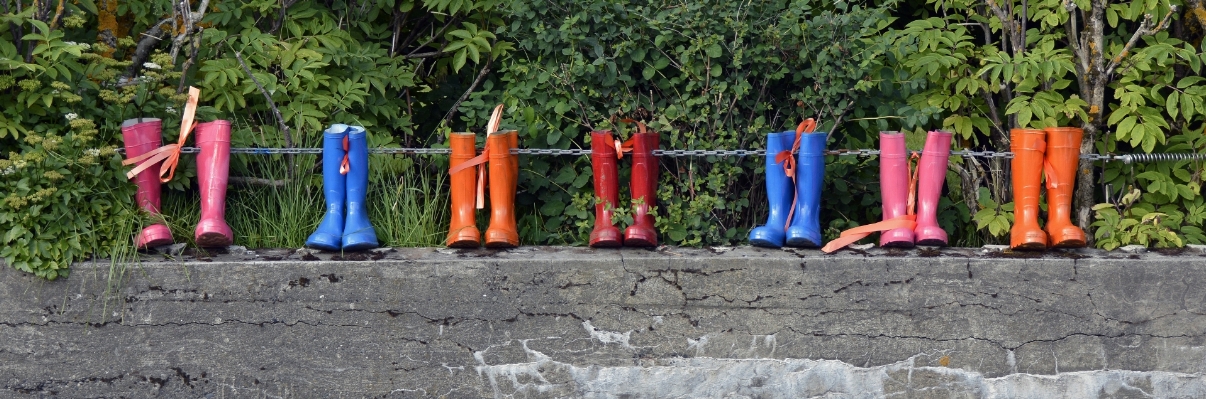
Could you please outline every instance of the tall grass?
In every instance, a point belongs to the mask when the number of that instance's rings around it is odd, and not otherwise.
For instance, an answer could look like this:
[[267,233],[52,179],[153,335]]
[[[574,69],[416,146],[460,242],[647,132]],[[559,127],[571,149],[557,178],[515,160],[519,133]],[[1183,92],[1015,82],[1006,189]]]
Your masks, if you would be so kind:
[[[231,173],[253,175],[257,180],[250,185],[244,180],[233,180],[227,191],[225,218],[235,234],[234,244],[251,248],[300,248],[322,219],[325,206],[321,173],[310,173],[310,168],[317,160],[315,155],[297,155],[298,176],[291,179],[287,176],[284,159],[266,159],[261,155],[234,154],[234,157],[255,157],[254,167],[246,171]],[[373,154],[367,200],[370,220],[375,228],[381,245],[395,247],[440,245],[447,228],[448,204],[444,173],[432,173],[426,164],[406,162],[401,169],[385,158],[395,156]],[[200,200],[194,185],[188,192],[165,192],[162,208],[166,221],[177,243],[193,243],[194,229],[200,217]],[[264,182],[278,182],[265,186]]]

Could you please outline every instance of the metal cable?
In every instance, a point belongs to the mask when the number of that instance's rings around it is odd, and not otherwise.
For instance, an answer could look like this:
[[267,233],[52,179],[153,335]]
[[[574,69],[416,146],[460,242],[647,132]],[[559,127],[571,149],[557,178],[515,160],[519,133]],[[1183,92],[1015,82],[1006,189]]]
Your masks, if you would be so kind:
[[[1152,154],[1131,154],[1117,155],[1083,154],[1079,158],[1093,161],[1134,163],[1165,162],[1187,160],[1206,160],[1206,154],[1196,153],[1156,153]],[[765,155],[765,150],[654,150],[652,155],[672,157],[715,156],[729,157],[760,156]],[[231,148],[231,154],[256,154],[261,155],[284,154],[322,154],[322,148]],[[589,155],[593,152],[588,149],[544,149],[523,148],[510,150],[512,154],[525,155],[576,156]],[[368,149],[371,154],[415,154],[419,155],[450,154],[452,150],[445,148],[409,148],[388,147]],[[950,152],[951,156],[1012,159],[1012,152],[956,150]],[[867,157],[880,154],[878,150],[870,149],[842,149],[824,151],[826,155]],[[200,152],[198,147],[181,147],[181,153],[191,154]],[[922,151],[911,151],[919,155]],[[124,148],[117,151],[124,153]]]

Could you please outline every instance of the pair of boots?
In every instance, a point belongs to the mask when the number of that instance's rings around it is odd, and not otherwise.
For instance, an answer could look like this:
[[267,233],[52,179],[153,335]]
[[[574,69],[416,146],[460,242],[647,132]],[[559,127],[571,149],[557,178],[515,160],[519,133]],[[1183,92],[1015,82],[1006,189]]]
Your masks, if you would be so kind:
[[[827,136],[825,132],[811,132],[815,125],[810,118],[796,130],[769,134],[766,155],[766,186],[769,205],[769,216],[766,225],[756,227],[749,232],[750,245],[763,247],[778,248],[785,245],[796,247],[819,247],[822,242],[819,218],[820,202],[824,171],[824,153]],[[798,147],[798,158],[793,158],[792,151]]]
[[[589,238],[589,246],[596,248],[626,246],[643,247],[656,247],[658,242],[654,216],[649,210],[656,204],[658,161],[652,152],[659,147],[659,133],[648,132],[644,124],[637,121],[639,129],[625,144],[617,142],[610,131],[591,131],[592,151],[591,156],[594,186],[597,202],[595,206],[596,222]],[[632,152],[632,170],[630,180],[630,189],[633,202],[633,224],[627,227],[622,237],[613,220],[614,212],[618,205],[618,173],[617,162],[627,150]]]
[[[1044,249],[1048,247],[1078,248],[1086,246],[1085,232],[1071,222],[1071,203],[1083,131],[1078,128],[1056,127],[1042,130],[1030,129],[1011,129],[1012,173],[1015,207],[1015,221],[1011,231],[1011,247],[1015,249]],[[1045,170],[1047,182],[1048,219],[1045,232],[1038,226],[1039,200],[1042,176]]]
[[[232,245],[233,234],[224,217],[230,154],[230,121],[219,120],[195,125],[196,145],[201,149],[196,159],[201,200],[201,218],[195,229],[195,240],[197,245],[203,247],[218,247]],[[122,134],[128,160],[124,164],[131,164],[148,159],[128,174],[138,185],[136,200],[140,208],[154,215],[160,214],[160,187],[162,182],[170,181],[171,177],[162,179],[153,166],[161,164],[163,171],[170,167],[173,172],[179,153],[167,158],[153,157],[163,149],[161,135],[162,121],[154,118],[141,118],[123,121]],[[166,225],[157,223],[146,227],[134,240],[139,250],[173,244],[172,234]],[[187,136],[186,132],[181,134],[181,145]],[[191,124],[191,118],[187,118],[186,123]]]
[[905,135],[898,132],[880,132],[880,176],[883,217],[882,222],[861,226],[842,232],[839,238],[827,244],[822,250],[830,253],[877,232],[882,232],[879,246],[909,248],[915,245],[944,246],[948,245],[948,234],[937,224],[937,207],[946,176],[952,138],[952,133],[940,131],[929,131],[916,171],[910,176],[910,156],[905,144]]
[[[518,134],[515,130],[498,131],[503,105],[499,105],[495,109],[488,124],[486,142],[482,155],[476,156],[475,137],[474,133],[452,133],[449,137],[450,156],[451,214],[450,228],[445,242],[446,246],[454,248],[476,248],[481,246],[481,235],[476,225],[475,214],[476,209],[483,209],[485,205],[485,188],[488,174],[491,208],[489,225],[485,235],[485,246],[489,248],[513,248],[519,246],[519,240],[514,205],[517,188],[518,166],[518,155],[510,152],[518,147]],[[473,166],[477,166],[476,175]]]
[[363,127],[334,124],[323,132],[323,183],[325,198],[326,212],[316,231],[306,239],[306,247],[330,251],[357,251],[375,248],[379,245],[374,229],[369,221],[366,200],[369,164],[368,160],[366,131]]

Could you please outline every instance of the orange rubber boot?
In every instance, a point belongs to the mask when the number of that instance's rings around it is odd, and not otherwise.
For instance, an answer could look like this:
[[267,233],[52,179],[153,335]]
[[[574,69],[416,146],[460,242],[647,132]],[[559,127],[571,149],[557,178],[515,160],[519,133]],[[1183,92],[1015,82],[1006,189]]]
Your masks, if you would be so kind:
[[1048,218],[1046,229],[1049,235],[1051,247],[1078,248],[1086,246],[1086,237],[1084,231],[1071,222],[1071,205],[1083,132],[1081,128],[1057,127],[1046,129],[1047,141],[1046,161],[1048,168],[1047,184]]
[[[451,222],[448,235],[445,242],[446,246],[456,248],[476,248],[480,246],[480,232],[476,226],[475,215],[475,193],[477,181],[476,168],[467,168],[451,174],[450,178]],[[452,133],[449,137],[449,146],[451,150],[450,163],[450,168],[470,160],[476,156],[475,137],[474,133]]]
[[487,146],[489,154],[489,189],[491,208],[490,223],[485,235],[485,246],[489,248],[510,248],[517,247],[519,243],[515,213],[515,199],[517,187],[518,165],[518,155],[510,152],[512,148],[517,148],[518,142],[517,132],[512,130],[490,134],[487,138]]
[[1011,149],[1013,153],[1012,166],[1012,178],[1015,207],[1015,219],[1011,231],[1011,247],[1015,249],[1030,249],[1041,250],[1047,247],[1047,234],[1038,226],[1039,199],[1046,144],[1044,138],[1045,134],[1044,130],[1026,129],[1011,129]]

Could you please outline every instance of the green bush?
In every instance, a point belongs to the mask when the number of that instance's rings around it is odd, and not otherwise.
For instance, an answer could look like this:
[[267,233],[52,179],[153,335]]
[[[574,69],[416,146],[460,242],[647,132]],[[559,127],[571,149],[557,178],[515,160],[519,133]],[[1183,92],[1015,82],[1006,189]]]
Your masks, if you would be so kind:
[[[120,121],[134,117],[164,118],[164,142],[176,140],[183,90],[190,85],[202,88],[201,119],[231,119],[236,147],[316,147],[329,123],[364,124],[373,147],[442,147],[448,131],[482,131],[489,112],[498,102],[507,105],[503,127],[520,130],[523,148],[590,148],[589,131],[611,129],[624,139],[631,130],[614,122],[625,117],[641,120],[662,134],[662,149],[763,149],[766,133],[793,129],[803,118],[817,118],[832,148],[876,148],[879,130],[906,130],[911,149],[920,149],[924,130],[946,128],[960,134],[959,147],[1006,151],[1009,126],[1039,127],[1088,120],[1098,152],[1202,151],[1201,121],[1206,105],[1200,85],[1201,51],[1166,32],[1142,36],[1129,53],[1119,52],[1130,34],[1107,34],[1104,38],[1121,65],[1104,87],[1105,105],[1081,94],[1085,87],[1063,29],[1069,15],[1060,2],[1035,2],[1026,16],[981,13],[976,2],[864,3],[774,0],[759,2],[411,0],[360,1],[262,0],[211,3],[208,9],[183,10],[200,4],[154,0],[97,9],[93,2],[66,3],[61,13],[44,2],[19,2],[2,17],[9,27],[0,38],[0,196],[0,254],[8,265],[51,279],[66,274],[71,261],[129,250],[132,235],[149,220],[133,207],[133,185],[126,182],[120,162]],[[663,242],[676,245],[737,245],[767,214],[761,157],[661,157],[656,215]],[[245,235],[235,240],[257,246],[296,246],[314,226],[321,197],[318,156],[234,156],[231,175],[269,186],[233,186],[230,219]],[[584,244],[593,223],[594,198],[589,157],[522,156],[518,203],[523,244]],[[371,158],[372,181],[385,245],[431,245],[439,242],[446,215],[446,157],[376,155]],[[1106,164],[1102,173],[1079,181],[1108,183],[1113,197],[1132,184],[1142,190],[1119,216],[1161,213],[1154,221],[1188,243],[1204,242],[1201,164],[1187,161],[1157,164]],[[957,246],[1000,240],[1011,221],[1006,163],[954,158],[938,219]],[[848,228],[880,219],[877,160],[829,155],[821,214],[827,240]],[[164,199],[165,218],[182,243],[192,238],[187,224],[195,218],[194,163],[186,156]],[[1174,16],[1165,2],[1135,2],[1109,6],[1109,26],[1128,33],[1140,27],[1146,13]],[[1030,29],[1019,48],[1002,17],[1028,20]],[[295,203],[266,212],[254,206],[282,201]],[[617,211],[622,225],[630,218],[626,205]],[[628,162],[621,162],[621,182],[627,182]],[[1099,195],[1081,187],[1081,197]]]

